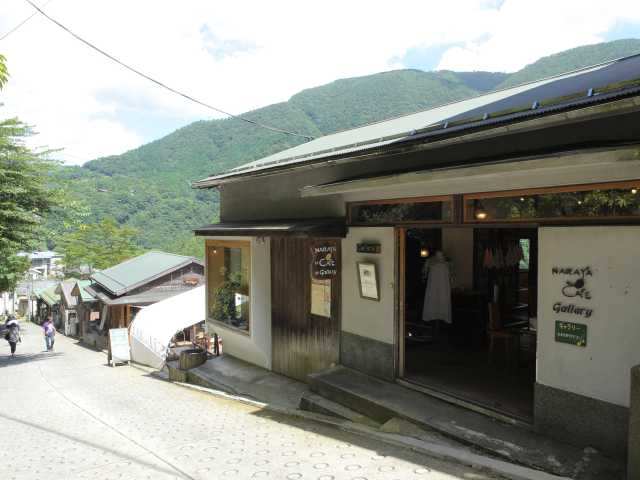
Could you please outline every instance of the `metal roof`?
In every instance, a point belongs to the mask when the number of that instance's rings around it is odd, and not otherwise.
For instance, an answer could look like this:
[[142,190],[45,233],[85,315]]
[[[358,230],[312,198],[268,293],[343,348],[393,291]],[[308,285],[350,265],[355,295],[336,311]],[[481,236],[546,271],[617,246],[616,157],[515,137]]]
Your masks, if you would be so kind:
[[307,220],[280,220],[245,222],[229,222],[213,224],[199,228],[194,231],[196,235],[203,236],[285,236],[308,237],[320,237],[345,238],[347,229],[343,219],[309,219]]
[[192,263],[202,264],[197,258],[157,251],[151,251],[99,272],[93,274],[90,279],[112,294],[118,296],[153,280]]
[[91,280],[78,280],[73,287],[71,294],[78,299],[78,301],[83,303],[94,302],[97,300],[95,296],[90,293],[87,289],[91,284]]
[[60,303],[60,295],[56,294],[57,284],[52,286],[41,290],[37,290],[35,293],[36,297],[42,299],[47,305],[52,306]]
[[[348,156],[369,151],[405,140],[417,139],[426,132],[445,135],[453,133],[450,127],[471,122],[475,128],[483,123],[490,125],[502,117],[508,117],[516,112],[534,111],[542,115],[545,106],[567,105],[581,98],[590,98],[595,102],[599,95],[606,92],[605,87],[624,87],[625,83],[640,80],[640,55],[636,55],[502,90],[406,115],[325,136],[238,167],[226,172],[214,175],[194,183],[195,187],[205,188],[219,184],[230,178],[248,176],[254,173],[294,166],[328,159],[335,156]],[[518,117],[510,117],[514,122]]]

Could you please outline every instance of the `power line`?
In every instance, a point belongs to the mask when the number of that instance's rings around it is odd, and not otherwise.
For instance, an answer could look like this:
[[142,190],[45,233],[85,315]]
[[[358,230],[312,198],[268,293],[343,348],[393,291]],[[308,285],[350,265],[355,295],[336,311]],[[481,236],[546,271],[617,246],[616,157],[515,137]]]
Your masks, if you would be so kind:
[[108,53],[76,34],[68,28],[47,14],[30,0],[24,0],[28,3],[42,15],[75,38],[97,52],[128,70],[157,85],[194,103],[232,118],[246,122],[255,126],[275,132],[288,135],[306,138],[311,141],[314,137],[270,126],[263,123],[230,113],[214,106],[201,101],[191,96],[173,88],[125,63],[112,55]]
[[[21,27],[39,13],[35,12],[21,22],[13,28],[0,37],[0,41],[4,40],[6,38]],[[43,8],[53,0],[48,0],[43,4],[42,3],[41,8]]]

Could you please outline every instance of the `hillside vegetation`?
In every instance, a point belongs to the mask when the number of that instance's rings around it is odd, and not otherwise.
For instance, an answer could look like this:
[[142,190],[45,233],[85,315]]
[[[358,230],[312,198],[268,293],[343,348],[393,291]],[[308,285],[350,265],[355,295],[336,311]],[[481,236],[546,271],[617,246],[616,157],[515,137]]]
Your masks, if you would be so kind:
[[[201,255],[201,243],[192,236],[191,229],[216,220],[218,213],[218,197],[215,191],[192,190],[190,181],[252,161],[300,143],[302,139],[278,134],[251,126],[233,119],[194,122],[160,139],[120,155],[96,159],[80,167],[62,167],[56,180],[76,198],[85,202],[90,212],[85,222],[94,223],[112,215],[119,223],[138,229],[136,240],[141,248],[155,248],[178,253]],[[541,59],[515,73],[397,70],[363,77],[338,80],[323,86],[302,91],[286,102],[268,106],[245,114],[245,116],[281,128],[318,136],[463,99],[495,89],[507,87],[620,57],[640,52],[640,40],[624,40],[576,48]]]

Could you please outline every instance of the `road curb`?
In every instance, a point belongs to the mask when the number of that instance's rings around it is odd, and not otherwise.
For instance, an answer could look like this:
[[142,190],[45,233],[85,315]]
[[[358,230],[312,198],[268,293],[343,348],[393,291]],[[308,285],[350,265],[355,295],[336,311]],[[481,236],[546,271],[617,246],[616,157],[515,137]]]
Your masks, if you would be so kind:
[[391,433],[385,433],[366,426],[337,418],[316,413],[278,406],[249,399],[217,390],[181,382],[170,382],[179,386],[262,409],[289,416],[333,426],[343,431],[376,440],[399,447],[405,448],[441,460],[458,463],[479,470],[499,475],[514,480],[570,480],[569,477],[563,477],[478,454],[463,448],[448,446]]

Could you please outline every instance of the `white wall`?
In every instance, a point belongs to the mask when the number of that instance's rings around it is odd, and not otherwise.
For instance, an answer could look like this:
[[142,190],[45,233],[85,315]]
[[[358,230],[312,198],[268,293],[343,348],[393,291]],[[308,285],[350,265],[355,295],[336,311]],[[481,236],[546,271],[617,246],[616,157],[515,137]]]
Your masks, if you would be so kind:
[[269,238],[243,237],[206,237],[210,240],[240,240],[251,241],[251,273],[250,300],[251,304],[250,331],[248,335],[239,331],[214,322],[208,322],[209,327],[221,337],[223,342],[223,352],[267,369],[271,369],[271,282],[270,243]]
[[[395,242],[394,229],[390,227],[350,227],[348,235],[342,242],[342,330],[355,334],[390,344],[394,344],[395,290]],[[356,262],[370,261],[376,264],[378,272],[380,295],[380,301],[364,299],[360,298]],[[356,252],[357,243],[381,243],[381,254],[361,254]]]
[[[640,364],[640,227],[601,226],[585,227],[540,228],[539,233],[539,253],[538,358],[537,381],[545,385],[625,406],[629,406],[630,367]],[[567,280],[575,280],[576,276],[552,275],[552,267],[575,267],[590,266],[594,275],[586,278],[586,287],[591,293],[592,299],[564,298],[561,290]],[[555,342],[555,320],[587,324],[587,346],[583,348]],[[592,308],[594,312],[590,318],[583,318],[570,313],[555,314],[552,307],[556,302],[571,303]]]

